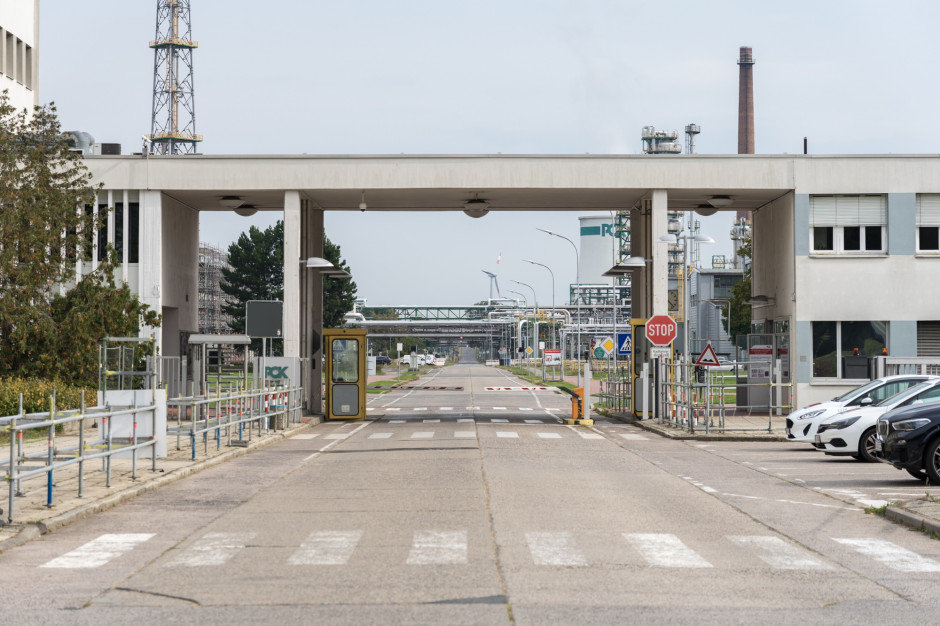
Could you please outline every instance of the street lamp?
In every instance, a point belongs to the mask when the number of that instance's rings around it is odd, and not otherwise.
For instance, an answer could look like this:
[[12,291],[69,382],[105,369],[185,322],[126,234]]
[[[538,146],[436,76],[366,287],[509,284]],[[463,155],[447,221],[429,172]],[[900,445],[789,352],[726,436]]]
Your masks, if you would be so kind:
[[536,228],[536,230],[561,238],[569,242],[574,249],[576,256],[576,291],[577,317],[577,343],[575,353],[577,364],[577,381],[578,387],[581,387],[580,345],[581,333],[581,307],[580,309],[581,299],[579,269],[580,269],[578,248],[571,239],[564,236],[542,228]]
[[[612,321],[613,332],[616,345],[614,352],[614,380],[616,380],[617,354],[620,349],[619,338],[616,331],[617,307],[617,290],[616,279],[625,277],[635,271],[644,268],[647,264],[653,262],[642,257],[632,256],[615,265],[601,275],[613,278]],[[614,394],[617,398],[619,407],[619,397]]]
[[685,284],[683,296],[683,356],[687,367],[690,362],[689,328],[690,288],[691,284],[689,268],[690,264],[689,259],[690,245],[690,241],[698,243],[715,243],[715,240],[710,236],[698,234],[687,234],[681,235],[668,234],[660,236],[658,241],[674,244],[682,239],[684,261],[683,274],[683,280]]
[[550,267],[544,264],[536,262],[531,260],[523,259],[523,261],[532,264],[541,266],[547,269],[550,273],[552,277],[552,312],[551,314],[553,323],[552,324],[552,348],[554,349],[556,346],[554,327],[555,301],[555,283],[554,274]]
[[[523,316],[527,305],[527,297],[523,293],[516,291],[511,290],[507,290],[507,293],[511,293],[517,295],[521,297],[523,302]],[[517,338],[521,340],[521,326],[517,334]],[[520,345],[516,348],[521,347]]]
[[[531,285],[515,280],[511,280],[511,282],[527,287],[532,290],[533,295],[534,307],[533,337],[533,349],[537,356],[538,354],[538,340],[537,336],[538,328],[538,310],[537,297],[534,289]],[[528,360],[527,362],[527,371],[528,369]]]

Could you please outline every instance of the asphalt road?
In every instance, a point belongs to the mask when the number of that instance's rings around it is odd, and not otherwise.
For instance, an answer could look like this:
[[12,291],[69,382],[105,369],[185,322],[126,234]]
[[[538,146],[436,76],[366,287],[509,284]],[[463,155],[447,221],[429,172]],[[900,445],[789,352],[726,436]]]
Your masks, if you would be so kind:
[[570,409],[567,395],[521,388],[528,385],[481,365],[462,364],[437,371],[433,385],[464,390],[404,390],[370,398],[376,416],[364,422],[332,422],[181,481],[0,555],[2,610],[9,623],[104,623],[164,620],[175,623],[486,624],[758,623],[933,622],[940,604],[940,542],[863,511],[892,492],[922,495],[925,488],[891,468],[835,459],[786,443],[670,441],[618,422],[599,422],[595,428],[565,426],[558,417]]

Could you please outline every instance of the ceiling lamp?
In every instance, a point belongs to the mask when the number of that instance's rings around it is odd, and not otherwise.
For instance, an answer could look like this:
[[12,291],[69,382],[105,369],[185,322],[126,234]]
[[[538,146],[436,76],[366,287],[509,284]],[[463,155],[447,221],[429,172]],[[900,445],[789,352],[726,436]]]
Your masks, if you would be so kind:
[[247,217],[255,214],[259,210],[254,205],[250,204],[244,204],[239,207],[234,209],[234,210],[238,215]]
[[730,196],[724,195],[720,195],[714,196],[707,202],[713,207],[718,208],[724,208],[730,206],[734,201]]
[[367,209],[367,204],[365,200],[365,195],[364,190],[362,190],[361,195],[361,201],[359,205],[359,207],[360,211],[365,212]]
[[479,218],[488,214],[488,209],[489,205],[487,200],[475,198],[474,199],[468,200],[464,202],[464,213],[470,217],[475,218]]
[[244,204],[244,200],[239,196],[226,195],[221,197],[218,201],[219,205],[225,208],[230,209],[235,209],[242,206]]
[[693,210],[698,214],[704,216],[710,216],[715,214],[718,210],[717,208],[711,205],[707,204],[700,204]]

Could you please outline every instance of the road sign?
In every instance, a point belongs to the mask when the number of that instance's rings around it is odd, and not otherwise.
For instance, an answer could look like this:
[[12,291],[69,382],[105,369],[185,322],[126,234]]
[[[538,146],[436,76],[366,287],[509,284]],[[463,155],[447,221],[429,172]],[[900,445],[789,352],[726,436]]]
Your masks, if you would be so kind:
[[669,358],[671,349],[667,346],[652,346],[649,351],[649,358],[653,359],[664,358]]
[[607,354],[604,349],[600,346],[596,346],[593,351],[593,357],[599,359],[606,358]]
[[716,353],[709,342],[696,361],[695,365],[704,366],[720,366]]
[[599,343],[600,347],[604,349],[605,355],[603,356],[609,356],[617,346],[617,345],[612,338],[608,336],[602,339]]
[[525,349],[525,353],[528,355],[531,355],[533,351],[534,350],[530,347],[526,347]]
[[674,341],[677,335],[677,325],[675,321],[667,315],[655,315],[648,320],[645,326],[647,338],[652,345],[657,346],[668,346]]
[[545,365],[550,366],[556,365],[561,365],[562,362],[561,357],[561,351],[560,347],[555,349],[545,349],[544,352]]
[[619,347],[618,350],[618,355],[629,355],[632,351],[632,333],[618,333],[618,338],[617,343]]

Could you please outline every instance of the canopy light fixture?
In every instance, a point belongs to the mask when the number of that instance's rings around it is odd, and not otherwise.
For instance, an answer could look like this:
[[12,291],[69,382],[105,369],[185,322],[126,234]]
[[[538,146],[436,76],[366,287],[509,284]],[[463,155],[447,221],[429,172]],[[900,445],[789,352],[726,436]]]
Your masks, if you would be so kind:
[[238,215],[247,217],[255,214],[258,210],[256,206],[251,204],[244,204],[234,209]]
[[718,210],[717,208],[709,204],[700,204],[693,210],[698,214],[704,216],[710,216],[715,214]]
[[239,196],[227,195],[221,197],[218,201],[219,205],[225,208],[230,209],[235,209],[240,207],[244,204],[244,200]]
[[489,205],[487,200],[476,198],[464,202],[464,213],[470,217],[475,218],[479,218],[488,214],[488,209]]
[[713,197],[707,202],[713,207],[718,208],[722,208],[730,206],[734,201],[730,196],[724,195],[718,195]]

